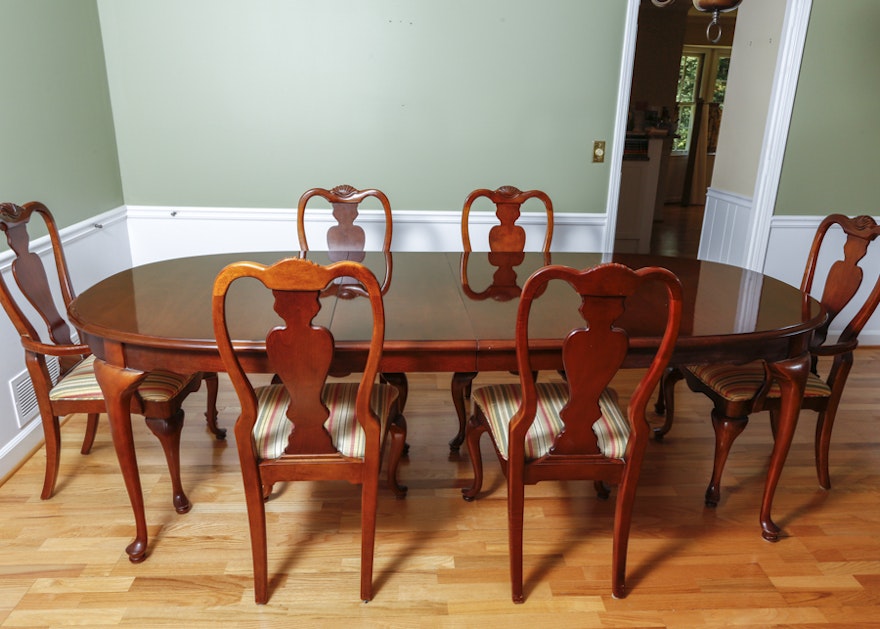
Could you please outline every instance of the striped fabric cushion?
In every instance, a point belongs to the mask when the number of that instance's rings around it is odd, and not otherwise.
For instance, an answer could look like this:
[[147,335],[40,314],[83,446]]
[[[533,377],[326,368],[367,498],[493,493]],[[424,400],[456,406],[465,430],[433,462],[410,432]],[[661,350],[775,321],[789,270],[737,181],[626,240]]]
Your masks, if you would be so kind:
[[[348,457],[363,458],[365,447],[364,431],[355,418],[355,406],[358,383],[327,383],[324,388],[322,398],[330,413],[324,425],[330,434],[331,441],[340,453]],[[286,414],[290,399],[287,389],[282,385],[270,385],[256,390],[257,400],[257,417],[253,432],[256,443],[257,456],[262,460],[278,458],[284,454],[291,426]],[[371,408],[381,421],[381,434],[384,435],[391,408],[397,397],[397,390],[390,385],[377,384],[372,387]]]
[[[50,391],[49,398],[54,401],[63,400],[98,400],[103,399],[103,395],[94,373],[94,356],[90,355],[65,374]],[[163,371],[155,371],[149,373],[138,387],[138,392],[144,400],[155,402],[165,402],[178,394],[190,380],[192,376],[185,376]]]
[[[564,383],[536,383],[538,399],[536,417],[527,433],[525,441],[526,460],[534,460],[547,454],[552,446],[556,437],[565,428],[560,413],[568,400],[568,386]],[[500,453],[506,460],[508,456],[509,423],[521,405],[521,390],[518,384],[503,384],[480,387],[472,392],[472,402],[480,407],[486,417]],[[597,437],[600,450],[604,456],[611,458],[621,458],[625,451],[629,433],[629,424],[607,390],[602,393],[599,402],[602,415],[593,425],[593,430]]]
[[[762,362],[755,362],[744,365],[731,365],[727,364],[700,366],[689,366],[688,370],[719,395],[732,402],[741,402],[750,400],[755,397],[764,382],[765,373]],[[830,388],[823,380],[814,374],[809,373],[805,389],[805,397],[828,397],[830,393]],[[778,384],[775,380],[771,385],[767,398],[780,398],[781,392]]]

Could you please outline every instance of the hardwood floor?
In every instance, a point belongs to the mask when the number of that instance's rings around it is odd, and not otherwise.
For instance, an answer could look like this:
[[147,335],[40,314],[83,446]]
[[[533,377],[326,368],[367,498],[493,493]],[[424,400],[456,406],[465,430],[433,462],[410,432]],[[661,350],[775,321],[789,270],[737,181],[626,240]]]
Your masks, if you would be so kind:
[[[102,423],[92,455],[78,454],[85,417],[72,416],[63,428],[64,447],[58,494],[47,502],[39,499],[45,456],[41,448],[0,489],[0,626],[5,627],[325,627],[749,627],[829,627],[876,626],[880,615],[880,397],[880,349],[860,350],[837,420],[831,462],[833,489],[825,492],[816,484],[812,448],[813,413],[805,411],[777,492],[773,516],[787,535],[775,545],[761,540],[758,515],[771,439],[766,414],[758,414],[734,446],[725,474],[721,503],[715,510],[703,506],[703,494],[711,469],[713,440],[708,401],[678,385],[678,421],[663,443],[650,442],[634,513],[628,565],[629,597],[617,601],[610,596],[611,523],[614,500],[597,501],[591,483],[546,483],[527,489],[525,536],[526,603],[514,606],[509,592],[505,490],[496,460],[483,439],[486,479],[481,499],[465,504],[458,491],[471,477],[466,455],[450,458],[446,443],[453,434],[454,413],[449,396],[449,374],[412,374],[408,413],[410,453],[401,473],[410,495],[398,502],[385,487],[380,494],[373,602],[358,601],[359,539],[359,490],[340,482],[287,484],[269,504],[271,599],[265,607],[254,604],[246,514],[234,442],[214,442],[201,421],[205,391],[189,397],[183,447],[183,477],[194,509],[183,516],[172,510],[167,470],[158,444],[140,420],[134,422],[151,539],[146,562],[133,566],[123,550],[133,534],[132,519],[106,422]],[[221,423],[231,429],[238,409],[231,387],[221,379]],[[481,373],[478,382],[498,381],[499,374]]]
[[699,205],[682,206],[678,204],[666,204],[663,208],[661,221],[656,221],[653,225],[650,253],[678,257],[696,258],[698,252],[705,206]]

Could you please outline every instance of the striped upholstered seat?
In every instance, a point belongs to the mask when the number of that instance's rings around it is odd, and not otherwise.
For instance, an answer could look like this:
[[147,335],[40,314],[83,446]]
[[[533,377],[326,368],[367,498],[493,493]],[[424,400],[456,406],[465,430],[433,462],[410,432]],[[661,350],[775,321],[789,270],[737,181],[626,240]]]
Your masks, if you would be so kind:
[[[516,603],[524,602],[523,546],[525,486],[548,481],[592,480],[598,498],[608,498],[612,486],[619,487],[613,528],[612,593],[616,599],[625,596],[626,555],[633,503],[650,428],[644,415],[649,392],[656,387],[668,365],[681,322],[681,284],[672,272],[655,266],[635,270],[620,263],[606,263],[581,269],[551,263],[535,271],[524,283],[517,308],[514,332],[519,384],[481,386],[471,392],[473,410],[466,427],[466,442],[474,474],[472,483],[460,491],[467,502],[478,498],[484,479],[480,440],[488,432],[506,479],[511,587],[511,599]],[[634,321],[664,324],[662,339],[649,365],[635,380],[615,380],[630,350],[627,333],[622,324],[629,305],[640,302]],[[540,318],[551,313],[546,304],[533,308],[551,286],[554,294],[568,289],[578,298],[569,300],[567,309],[552,308],[552,315],[558,318],[556,333],[547,335],[548,327],[532,338],[532,312],[541,311]],[[547,365],[548,348],[560,342],[560,367],[564,372],[565,382],[537,382],[537,368]],[[629,401],[623,409],[611,384],[626,388],[620,398]],[[630,298],[638,293],[649,301]],[[573,317],[575,306],[580,319]]]
[[[875,256],[880,245],[880,224],[870,215],[849,217],[838,213],[832,213],[820,220],[810,244],[800,288],[803,294],[819,297],[826,319],[814,332],[810,352],[813,366],[826,374],[826,382],[815,374],[808,373],[800,408],[816,412],[814,452],[817,475],[821,488],[831,489],[829,463],[831,438],[836,415],[853,362],[859,335],[880,304],[880,275],[866,267],[863,260]],[[734,442],[745,428],[750,414],[768,410],[774,438],[783,418],[783,410],[790,411],[791,407],[782,397],[782,386],[773,380],[766,386],[765,365],[759,362],[740,366],[723,365],[672,369],[664,380],[657,406],[666,410],[665,423],[654,432],[659,439],[671,429],[674,416],[674,383],[683,377],[691,390],[707,395],[713,401],[712,420],[716,436],[713,472],[706,494],[706,505],[715,506],[719,503],[722,472]],[[768,539],[777,540],[776,532],[767,528],[765,523],[764,535]],[[800,368],[790,364],[789,376],[781,375],[780,379],[794,376]],[[805,302],[804,306],[815,312],[816,303]]]
[[[332,442],[339,452],[345,456],[355,458],[363,458],[365,446],[364,431],[355,418],[355,406],[358,383],[329,383],[324,386],[321,400],[327,407],[330,414],[324,425],[330,434]],[[275,384],[257,389],[257,418],[253,430],[258,456],[262,460],[276,459],[283,455],[288,442],[291,425],[286,415],[290,399],[287,389],[282,385]],[[376,384],[373,388],[371,398],[371,409],[380,418],[382,436],[384,435],[391,408],[397,397],[397,390],[390,385]]]
[[[59,230],[52,214],[44,204],[34,201],[20,206],[13,203],[0,203],[0,228],[12,254],[10,278],[14,280],[15,290],[0,276],[0,304],[19,334],[25,351],[27,371],[38,406],[45,441],[46,465],[41,499],[52,498],[60,469],[61,447],[61,418],[74,414],[86,414],[86,428],[80,452],[87,455],[93,446],[101,414],[107,413],[107,404],[94,373],[94,357],[78,358],[89,353],[88,346],[75,339],[63,313],[70,308],[76,293],[70,276]],[[179,443],[178,436],[183,424],[182,404],[187,395],[197,390],[204,378],[208,390],[206,419],[211,430],[218,439],[225,438],[225,431],[216,426],[217,375],[200,373],[180,376],[166,372],[155,372],[144,376],[128,410],[165,423],[149,422],[159,435],[171,475],[176,508],[183,509],[187,500],[180,484]],[[50,374],[48,361],[58,358],[65,372],[56,383]],[[48,235],[48,248],[44,242],[34,250],[32,227]]]
[[[755,397],[765,382],[765,371],[762,362],[754,362],[743,365],[717,364],[719,365],[689,366],[687,369],[707,386],[715,391],[718,395],[732,402],[747,402]],[[807,379],[804,397],[828,397],[831,393],[831,389],[824,381],[814,374],[810,373]],[[781,392],[778,382],[772,382],[767,395],[768,398],[780,398]]]
[[[65,374],[50,391],[49,396],[52,401],[71,400],[100,400],[104,397],[94,373],[94,356],[90,355]],[[143,400],[151,402],[166,402],[179,394],[192,379],[192,375],[184,376],[164,371],[153,371],[148,374],[138,387],[138,393]]]
[[[254,569],[254,600],[261,604],[269,601],[268,547],[265,502],[277,482],[343,480],[361,487],[361,520],[360,600],[372,600],[372,574],[375,545],[378,489],[385,440],[389,456],[386,472],[389,487],[398,498],[405,497],[407,489],[396,481],[399,463],[406,449],[406,423],[400,408],[406,389],[397,376],[386,378],[395,384],[377,384],[385,333],[385,312],[382,289],[373,271],[358,262],[346,259],[322,266],[305,257],[288,257],[269,265],[246,261],[228,264],[216,277],[213,287],[212,313],[219,354],[239,398],[241,413],[236,421],[235,433],[246,499]],[[256,386],[242,363],[238,347],[234,347],[227,320],[227,302],[235,301],[247,308],[251,304],[241,303],[243,292],[230,290],[241,280],[249,280],[274,296],[273,310],[284,323],[266,331],[265,354],[275,377],[269,386]],[[355,365],[346,360],[336,365],[337,369],[353,367],[360,375],[357,382],[328,381],[338,347],[330,330],[317,322],[324,306],[328,308],[327,322],[343,309],[358,323],[358,331],[369,330],[369,343],[364,362]],[[324,291],[343,282],[354,289],[343,296],[338,292],[330,296]],[[331,202],[348,203],[357,192],[349,186],[337,190],[343,198]]]
[[[538,401],[536,417],[525,437],[525,450],[526,460],[538,459],[548,453],[558,435],[565,426],[559,414],[568,401],[568,386],[564,383],[536,383]],[[479,406],[486,418],[500,454],[504,459],[508,459],[508,428],[511,420],[519,408],[522,400],[521,389],[518,384],[499,384],[479,388],[472,393],[473,403]],[[602,415],[593,425],[593,430],[597,437],[600,450],[605,457],[621,459],[625,452],[630,430],[628,423],[607,389],[600,396],[599,402]]]

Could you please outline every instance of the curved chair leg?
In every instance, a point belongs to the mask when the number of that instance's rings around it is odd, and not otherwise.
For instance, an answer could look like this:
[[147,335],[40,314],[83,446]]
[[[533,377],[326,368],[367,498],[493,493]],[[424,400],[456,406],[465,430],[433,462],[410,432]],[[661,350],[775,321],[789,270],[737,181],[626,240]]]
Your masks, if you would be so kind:
[[827,490],[831,488],[829,465],[829,454],[831,433],[833,426],[834,416],[828,416],[827,410],[819,413],[817,420],[815,434],[815,462],[818,480],[821,487]]
[[397,390],[400,412],[402,413],[404,410],[408,394],[408,381],[406,373],[398,372],[392,373],[380,373],[380,381],[392,386]]
[[474,478],[470,487],[462,488],[462,496],[464,500],[469,502],[474,500],[481,490],[483,478],[483,470],[480,446],[480,441],[482,434],[486,432],[488,428],[485,423],[472,416],[468,423],[466,435],[468,452],[474,474]]
[[778,425],[778,420],[779,414],[778,409],[772,408],[768,409],[770,420],[771,433],[774,440],[776,440]]
[[90,453],[95,440],[99,422],[99,414],[95,413],[92,413],[87,415],[87,421],[86,430],[83,443],[81,450],[81,454],[85,455]]
[[191,504],[182,487],[180,468],[180,440],[184,419],[184,413],[182,409],[178,409],[170,418],[159,418],[147,417],[146,422],[151,431],[159,440],[164,452],[171,477],[173,502],[176,511],[181,514],[186,513],[191,509]]
[[398,473],[399,464],[406,451],[406,422],[403,415],[399,415],[389,427],[390,447],[388,470],[388,486],[395,495],[396,499],[402,499],[406,497],[408,488],[404,485],[399,484]]
[[818,479],[820,486],[827,490],[831,488],[829,465],[829,454],[832,431],[842,392],[852,366],[853,360],[852,354],[848,353],[838,357],[835,361],[829,374],[828,381],[832,389],[832,394],[827,400],[824,410],[818,413],[815,435],[815,461]]
[[815,460],[818,479],[820,486],[827,490],[831,488],[829,465],[829,452],[832,432],[839,400],[833,397],[828,400],[828,405],[825,410],[818,413],[815,435]]
[[[391,373],[380,373],[379,377],[381,382],[388,384],[396,389],[398,396],[398,404],[399,412],[402,414],[404,410],[408,395],[408,383],[407,374],[402,372],[393,372]],[[409,445],[404,442],[401,456],[407,456],[409,449]]]
[[44,416],[42,422],[43,426],[46,451],[46,465],[43,488],[41,494],[41,499],[46,500],[52,497],[56,484],[60,466],[60,449],[61,445],[60,426],[59,417],[52,415]]
[[219,427],[217,423],[218,412],[217,411],[217,403],[219,383],[217,372],[202,373],[202,378],[206,385],[207,397],[207,404],[205,416],[209,430],[215,435],[216,439],[221,440],[226,439],[227,430]]
[[658,397],[655,406],[655,412],[659,415],[665,415],[665,420],[662,426],[653,428],[654,440],[661,441],[671,428],[674,420],[674,391],[676,383],[684,378],[683,373],[676,367],[668,367],[661,379],[658,392]]
[[711,481],[706,491],[705,498],[705,506],[716,507],[720,499],[721,476],[732,445],[735,440],[742,432],[748,423],[748,417],[729,418],[721,415],[713,408],[712,415],[712,422],[716,437],[715,454]]
[[451,386],[451,393],[454,407],[457,415],[459,427],[457,435],[449,442],[449,447],[452,452],[458,452],[465,439],[466,426],[467,420],[467,401],[470,397],[471,385],[478,372],[455,372],[452,377]]
[[658,415],[664,415],[666,411],[666,397],[663,385],[666,375],[673,371],[675,368],[670,366],[665,369],[664,374],[661,378],[660,385],[658,389],[657,399],[655,403],[654,412]]

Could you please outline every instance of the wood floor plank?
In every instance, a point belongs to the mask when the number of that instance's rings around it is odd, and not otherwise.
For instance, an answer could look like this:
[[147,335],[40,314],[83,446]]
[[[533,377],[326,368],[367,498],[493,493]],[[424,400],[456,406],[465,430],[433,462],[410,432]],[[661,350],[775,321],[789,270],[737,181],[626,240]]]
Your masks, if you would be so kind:
[[[678,385],[676,424],[663,442],[650,442],[634,511],[628,566],[629,597],[617,601],[610,596],[611,530],[614,502],[597,500],[590,483],[545,483],[527,488],[524,541],[526,604],[511,603],[508,569],[506,490],[488,438],[481,445],[486,476],[479,500],[464,503],[460,493],[472,475],[466,452],[451,456],[446,444],[456,430],[447,374],[411,374],[407,411],[409,455],[400,473],[410,495],[398,501],[383,486],[379,501],[373,602],[359,602],[359,489],[344,483],[280,483],[267,506],[271,599],[264,607],[253,603],[252,567],[246,513],[232,430],[226,443],[215,441],[203,426],[204,390],[187,400],[181,471],[193,511],[182,516],[172,509],[168,474],[160,446],[141,420],[133,425],[150,533],[147,561],[133,566],[123,550],[133,535],[133,520],[106,421],[102,423],[91,455],[78,454],[86,418],[72,415],[63,427],[63,452],[57,495],[47,502],[39,499],[46,453],[41,449],[0,487],[0,627],[284,627],[537,627],[832,627],[869,626],[880,617],[880,499],[880,349],[860,349],[837,417],[831,453],[832,490],[818,488],[813,458],[814,413],[804,411],[775,497],[774,517],[785,533],[775,545],[761,539],[758,515],[772,439],[766,414],[757,414],[734,446],[723,478],[721,503],[713,510],[702,505],[714,441],[707,400]],[[230,429],[239,410],[231,385],[221,380],[220,423]],[[505,374],[481,373],[475,385],[512,378]]]

